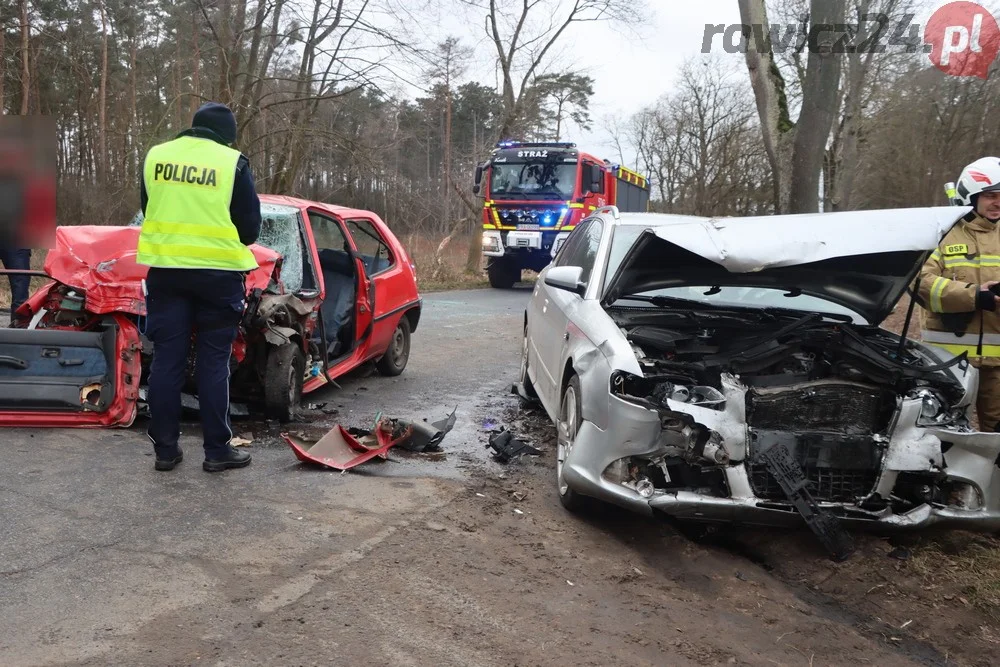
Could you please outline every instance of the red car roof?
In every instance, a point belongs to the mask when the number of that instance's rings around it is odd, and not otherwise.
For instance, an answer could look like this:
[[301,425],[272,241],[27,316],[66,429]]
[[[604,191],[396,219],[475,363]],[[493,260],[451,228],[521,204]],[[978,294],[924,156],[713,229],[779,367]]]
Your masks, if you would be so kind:
[[261,194],[258,196],[262,203],[282,204],[302,208],[312,207],[317,208],[324,209],[338,216],[366,216],[376,215],[370,211],[331,204],[323,202],[281,195]]

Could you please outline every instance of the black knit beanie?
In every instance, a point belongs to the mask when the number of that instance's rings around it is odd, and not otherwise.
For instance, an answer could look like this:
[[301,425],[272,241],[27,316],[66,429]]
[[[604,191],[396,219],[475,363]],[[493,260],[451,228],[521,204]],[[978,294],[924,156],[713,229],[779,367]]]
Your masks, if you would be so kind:
[[192,126],[208,128],[216,133],[229,144],[235,143],[236,139],[237,126],[234,114],[226,105],[215,102],[209,102],[202,105],[193,116]]

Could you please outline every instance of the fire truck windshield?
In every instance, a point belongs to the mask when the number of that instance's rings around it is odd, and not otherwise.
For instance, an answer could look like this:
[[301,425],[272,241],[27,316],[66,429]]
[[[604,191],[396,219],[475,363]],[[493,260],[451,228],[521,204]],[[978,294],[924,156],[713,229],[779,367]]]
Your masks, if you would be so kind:
[[490,184],[491,196],[495,198],[537,198],[567,200],[572,198],[575,193],[578,168],[578,164],[538,161],[517,163],[494,163],[491,168]]

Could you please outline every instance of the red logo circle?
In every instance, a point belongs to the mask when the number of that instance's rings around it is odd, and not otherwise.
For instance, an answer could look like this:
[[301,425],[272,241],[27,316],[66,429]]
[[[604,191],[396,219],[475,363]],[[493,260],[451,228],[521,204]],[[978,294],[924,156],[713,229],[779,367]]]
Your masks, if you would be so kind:
[[933,46],[930,56],[933,65],[947,74],[955,76],[976,76],[987,80],[990,67],[1000,51],[1000,24],[990,11],[978,3],[966,1],[957,1],[945,4],[934,12],[925,28],[924,41]]

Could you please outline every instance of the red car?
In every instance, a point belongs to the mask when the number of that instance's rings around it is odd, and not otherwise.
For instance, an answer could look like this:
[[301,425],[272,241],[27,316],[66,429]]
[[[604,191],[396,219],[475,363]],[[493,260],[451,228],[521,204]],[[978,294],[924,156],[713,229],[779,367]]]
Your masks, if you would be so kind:
[[[420,321],[421,306],[412,259],[385,223],[373,212],[278,196],[261,195],[263,226],[254,251],[259,267],[247,276],[248,303],[231,358],[231,401],[245,404],[251,412],[286,421],[293,420],[302,396],[374,359],[383,375],[400,375],[408,361],[411,336]],[[131,426],[143,401],[153,344],[145,337],[144,267],[134,263],[141,220],[139,216],[128,226],[58,227],[55,247],[47,255],[43,275],[52,278],[13,315],[12,328],[0,331],[0,424],[18,426]],[[195,396],[193,346],[187,391]]]

